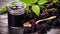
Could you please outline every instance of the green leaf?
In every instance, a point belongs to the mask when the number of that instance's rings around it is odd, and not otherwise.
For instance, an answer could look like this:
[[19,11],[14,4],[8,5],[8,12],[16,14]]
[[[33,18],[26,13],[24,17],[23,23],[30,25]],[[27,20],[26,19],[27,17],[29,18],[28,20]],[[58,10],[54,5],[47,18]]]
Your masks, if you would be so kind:
[[5,6],[4,9],[3,7],[1,11],[0,9],[1,13],[1,14],[7,11],[7,8]]
[[53,4],[54,3],[58,2],[58,0],[52,0]]
[[12,6],[13,5],[17,2],[11,2]]
[[39,0],[38,3],[40,5],[42,5],[48,2],[48,0]]
[[26,5],[30,6],[30,5],[35,3],[39,0],[19,0],[21,1],[25,3],[26,3]]
[[26,12],[29,13],[30,11],[29,6],[26,7]]
[[38,17],[40,13],[40,9],[38,5],[33,5],[32,8],[33,11]]
[[27,5],[26,10],[29,10],[29,6],[28,7]]
[[12,2],[8,4],[11,6],[17,5],[17,3],[19,2]]

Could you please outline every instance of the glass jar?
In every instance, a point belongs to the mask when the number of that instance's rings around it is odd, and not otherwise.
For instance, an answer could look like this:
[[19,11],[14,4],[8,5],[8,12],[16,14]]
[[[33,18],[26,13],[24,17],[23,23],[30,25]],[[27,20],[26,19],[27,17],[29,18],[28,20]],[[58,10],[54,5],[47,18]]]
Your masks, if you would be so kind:
[[13,2],[15,3],[11,3],[7,5],[8,15],[8,26],[15,27],[19,27],[23,26],[23,24],[25,21],[25,12],[26,4],[22,2]]

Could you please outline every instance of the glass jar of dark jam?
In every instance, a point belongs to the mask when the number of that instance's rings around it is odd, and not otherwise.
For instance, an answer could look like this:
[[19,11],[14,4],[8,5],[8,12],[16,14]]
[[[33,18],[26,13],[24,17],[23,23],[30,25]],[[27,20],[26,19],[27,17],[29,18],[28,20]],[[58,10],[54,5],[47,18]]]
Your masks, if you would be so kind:
[[12,6],[12,4],[7,5],[8,13],[8,26],[16,27],[20,27],[24,25],[23,24],[25,21],[25,11],[26,5],[22,2],[15,2]]

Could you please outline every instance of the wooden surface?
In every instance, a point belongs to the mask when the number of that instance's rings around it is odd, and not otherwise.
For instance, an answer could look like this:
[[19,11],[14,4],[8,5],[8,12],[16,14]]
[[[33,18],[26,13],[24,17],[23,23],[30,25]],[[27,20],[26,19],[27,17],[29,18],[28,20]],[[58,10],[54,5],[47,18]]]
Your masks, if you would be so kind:
[[[5,27],[0,27],[0,34],[23,34],[23,32],[24,28],[20,29],[16,29]],[[60,29],[51,29],[51,30],[46,33],[48,34],[60,34]],[[38,32],[34,32],[36,33],[30,33],[33,34],[38,34]]]
[[0,26],[8,26],[8,21],[7,14],[4,14],[0,15]]
[[0,9],[7,5],[8,3],[12,1],[13,0],[0,0]]
[[[2,15],[0,15],[0,26],[8,26],[8,24],[7,19],[4,18],[7,18],[7,15],[5,14]],[[0,0],[0,10],[8,4],[10,3],[8,2],[12,2],[12,0]],[[13,1],[14,1],[15,0],[13,0]]]
[[[24,28],[19,29],[21,28],[19,28],[17,29],[5,27],[0,27],[0,34],[23,34]],[[35,33],[30,33],[33,34],[37,34],[37,32]]]

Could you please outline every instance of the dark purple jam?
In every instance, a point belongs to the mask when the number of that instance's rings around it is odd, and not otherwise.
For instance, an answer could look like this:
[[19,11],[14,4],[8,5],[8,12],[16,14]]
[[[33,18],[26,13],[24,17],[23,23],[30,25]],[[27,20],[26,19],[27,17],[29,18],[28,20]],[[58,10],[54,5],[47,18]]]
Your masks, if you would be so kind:
[[[8,9],[8,22],[9,26],[18,27],[24,26],[23,25],[23,24],[25,21],[25,12],[19,11],[21,10],[17,11],[19,10],[17,9],[21,9],[17,6],[12,6],[14,7],[9,7],[14,11],[9,11]],[[16,10],[16,11],[15,12],[15,10]],[[19,14],[19,12],[20,12],[20,13]]]

